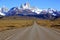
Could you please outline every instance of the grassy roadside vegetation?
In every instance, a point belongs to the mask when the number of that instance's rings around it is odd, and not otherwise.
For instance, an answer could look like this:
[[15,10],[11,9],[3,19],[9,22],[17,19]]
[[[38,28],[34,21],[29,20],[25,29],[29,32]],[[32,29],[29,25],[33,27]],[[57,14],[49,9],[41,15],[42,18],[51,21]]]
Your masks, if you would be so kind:
[[49,20],[39,19],[23,19],[25,18],[21,19],[12,19],[14,18],[10,19],[9,18],[7,19],[0,19],[0,31],[9,29],[18,28],[26,27],[30,26],[34,24],[34,22],[35,20],[37,24],[41,26],[52,28],[55,28],[60,29],[60,19],[53,20]]
[[49,20],[37,19],[36,22],[38,25],[51,28],[53,27],[54,28],[60,29],[60,19],[53,20]]
[[26,20],[21,19],[23,20],[10,19],[6,19],[8,20],[4,19],[4,21],[2,18],[0,21],[0,31],[3,30],[14,28],[18,28],[25,27],[33,25],[34,21],[33,20],[29,20],[28,18],[28,20],[24,19]]

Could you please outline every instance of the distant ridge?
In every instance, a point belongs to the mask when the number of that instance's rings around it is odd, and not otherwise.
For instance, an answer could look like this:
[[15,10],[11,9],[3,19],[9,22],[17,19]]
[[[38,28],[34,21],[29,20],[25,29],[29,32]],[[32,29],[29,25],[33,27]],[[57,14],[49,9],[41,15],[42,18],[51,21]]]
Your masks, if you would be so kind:
[[56,10],[52,8],[44,9],[40,9],[36,7],[31,7],[29,3],[24,3],[26,4],[23,4],[19,7],[21,8],[16,7],[12,7],[10,10],[6,10],[5,6],[4,8],[0,8],[0,17],[5,16],[3,17],[8,16],[12,16],[16,15],[21,16],[26,16],[39,18],[46,19],[53,19],[60,18],[60,11]]

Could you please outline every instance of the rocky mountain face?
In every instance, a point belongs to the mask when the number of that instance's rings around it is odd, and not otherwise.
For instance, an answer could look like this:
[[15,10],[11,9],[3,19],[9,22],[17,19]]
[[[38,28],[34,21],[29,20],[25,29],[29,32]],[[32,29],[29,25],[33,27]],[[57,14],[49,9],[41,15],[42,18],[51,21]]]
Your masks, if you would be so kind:
[[3,16],[17,16],[15,15],[20,16],[26,16],[39,18],[46,19],[53,19],[60,18],[60,11],[58,11],[52,8],[44,9],[40,9],[35,7],[31,7],[29,3],[24,3],[26,4],[23,4],[19,7],[21,8],[16,7],[12,7],[10,10],[6,11],[4,10],[7,8],[3,8],[1,9],[0,7],[0,15]]

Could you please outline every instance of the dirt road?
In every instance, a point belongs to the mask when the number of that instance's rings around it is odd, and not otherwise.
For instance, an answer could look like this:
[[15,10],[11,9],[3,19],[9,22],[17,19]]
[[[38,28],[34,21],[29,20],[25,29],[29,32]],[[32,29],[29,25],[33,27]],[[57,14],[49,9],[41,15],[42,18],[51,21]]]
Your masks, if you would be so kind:
[[40,26],[35,23],[33,23],[35,24],[29,27],[22,28],[10,30],[5,31],[1,32],[0,33],[0,40],[60,40],[60,33],[55,31],[51,29]]

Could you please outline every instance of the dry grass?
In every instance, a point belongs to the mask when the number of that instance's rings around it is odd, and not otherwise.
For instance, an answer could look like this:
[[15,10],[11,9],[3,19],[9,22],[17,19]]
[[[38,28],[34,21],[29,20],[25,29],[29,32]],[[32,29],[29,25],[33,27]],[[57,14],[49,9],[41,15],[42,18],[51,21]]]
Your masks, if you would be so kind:
[[60,19],[52,20],[54,21],[48,20],[37,19],[36,23],[40,25],[41,26],[48,27],[52,28],[50,27],[59,28],[60,30]]
[[0,19],[0,31],[3,30],[15,28],[27,27],[33,25],[35,20],[37,24],[41,26],[48,27],[52,28],[50,27],[59,28],[60,28],[60,26],[56,26],[56,25],[60,25],[60,19],[57,19],[53,21],[49,20],[37,19],[32,20],[34,19],[26,19],[28,20],[24,19]]
[[0,30],[3,30],[11,28],[15,28],[26,27],[33,25],[33,20],[25,20],[27,19],[23,20],[17,20],[13,19],[5,20],[7,19],[3,20],[0,20]]
[[43,26],[50,26],[51,24],[49,20],[38,19],[36,22],[38,25]]

